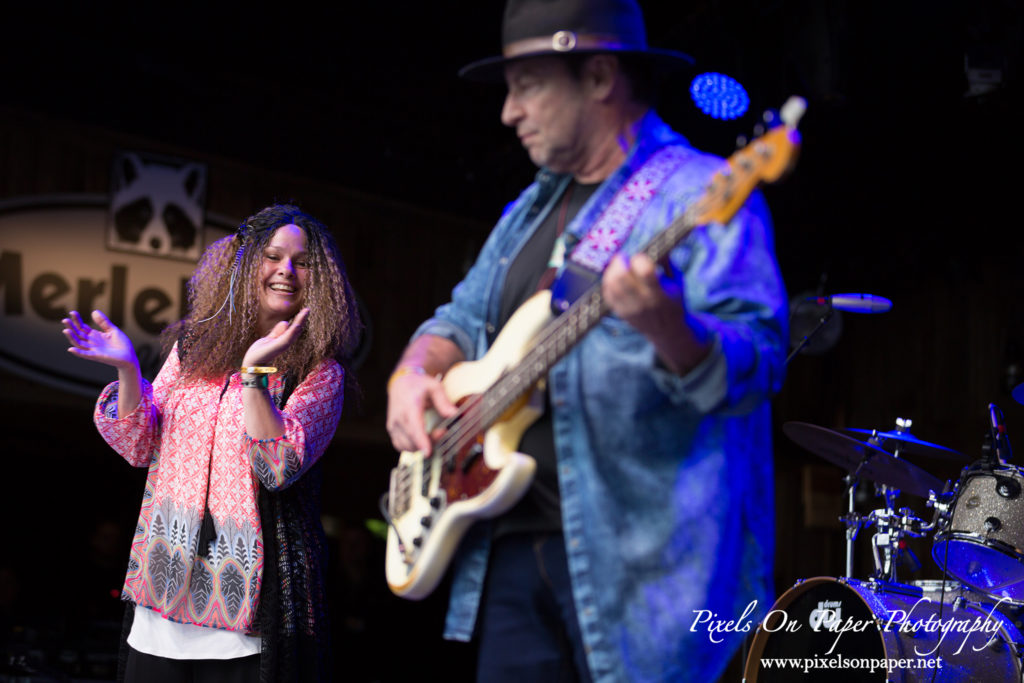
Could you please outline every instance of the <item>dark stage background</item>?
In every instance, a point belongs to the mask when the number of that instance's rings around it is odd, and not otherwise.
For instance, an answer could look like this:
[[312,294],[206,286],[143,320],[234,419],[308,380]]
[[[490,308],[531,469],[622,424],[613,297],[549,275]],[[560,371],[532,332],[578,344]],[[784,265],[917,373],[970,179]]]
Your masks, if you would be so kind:
[[[464,680],[472,669],[473,649],[440,641],[444,589],[420,605],[391,598],[382,579],[383,544],[366,529],[395,458],[384,433],[385,381],[409,335],[458,281],[503,206],[532,178],[533,170],[513,134],[498,123],[502,88],[462,84],[454,74],[460,65],[498,50],[499,3],[430,4],[345,3],[331,10],[155,7],[124,12],[85,6],[44,6],[33,15],[4,12],[5,38],[0,44],[0,199],[50,193],[107,193],[111,154],[125,147],[197,160],[209,165],[208,211],[239,219],[275,200],[295,200],[334,228],[372,326],[360,372],[363,400],[350,402],[326,461],[325,510],[334,549],[331,592],[338,665],[352,681],[402,681],[428,670],[432,679]],[[790,180],[765,190],[775,218],[778,255],[791,296],[859,290],[889,297],[895,306],[883,316],[843,315],[829,350],[797,357],[775,406],[777,491],[777,590],[781,594],[799,578],[844,573],[838,469],[787,440],[780,425],[795,420],[828,427],[893,429],[895,417],[913,418],[916,436],[978,458],[992,401],[1003,408],[1012,439],[1024,433],[1024,409],[1009,394],[1024,378],[1024,315],[1019,217],[1022,16],[1016,1],[898,2],[700,0],[647,6],[650,43],[694,54],[700,70],[722,70],[746,83],[753,111],[734,123],[706,119],[689,101],[686,76],[665,83],[660,111],[699,147],[727,156],[738,134],[750,133],[759,112],[799,93],[808,99],[802,159]],[[106,679],[117,640],[120,586],[144,478],[110,451],[91,427],[91,400],[2,373],[0,391],[8,486],[0,501],[3,520],[0,602],[4,649],[0,677],[34,666],[40,678]],[[968,68],[997,70],[1003,81],[990,91],[969,97]],[[928,538],[911,543],[923,566],[902,578],[937,578]],[[962,464],[921,458],[914,461],[941,479],[955,478]],[[855,576],[868,577],[868,531],[859,540]],[[899,503],[931,519],[922,499],[904,495]],[[864,494],[860,510],[882,507],[879,498]]]

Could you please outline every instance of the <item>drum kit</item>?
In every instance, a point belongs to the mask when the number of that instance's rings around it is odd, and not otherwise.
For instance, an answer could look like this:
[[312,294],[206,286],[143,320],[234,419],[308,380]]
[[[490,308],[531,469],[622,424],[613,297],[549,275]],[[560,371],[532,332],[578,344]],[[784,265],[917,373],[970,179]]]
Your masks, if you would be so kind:
[[[744,682],[789,681],[1014,681],[1021,683],[1024,667],[1024,469],[1011,465],[1011,450],[1000,410],[993,404],[988,405],[990,427],[981,458],[971,463],[961,453],[913,436],[910,420],[897,419],[894,431],[855,429],[834,430],[803,422],[785,422],[782,432],[799,446],[843,469],[847,510],[840,518],[846,530],[846,576],[803,579],[779,597],[751,639],[744,674]],[[932,556],[944,579],[903,581],[897,574],[908,554],[907,539],[932,537]],[[874,532],[870,541],[875,570],[865,580],[854,578],[854,551],[859,532],[870,529]],[[958,461],[966,464],[956,482],[942,481],[906,458]],[[864,514],[854,508],[858,486],[870,481],[884,506]],[[896,507],[902,493],[918,497],[933,511],[928,521],[907,507]]]

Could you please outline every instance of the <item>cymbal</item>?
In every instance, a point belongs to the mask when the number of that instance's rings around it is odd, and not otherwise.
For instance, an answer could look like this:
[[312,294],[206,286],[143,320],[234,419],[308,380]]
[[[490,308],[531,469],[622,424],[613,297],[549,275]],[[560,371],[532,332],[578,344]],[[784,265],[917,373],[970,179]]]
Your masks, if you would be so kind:
[[[921,440],[906,431],[877,431],[877,436],[880,441],[879,445],[888,452],[899,450],[901,454],[917,455],[952,460],[966,461],[968,458],[962,454],[949,448]],[[841,431],[856,435],[865,434],[864,440],[868,439],[877,430],[857,429],[848,428]]]
[[922,497],[927,498],[930,490],[942,492],[943,482],[922,469],[875,446],[838,432],[812,424],[792,421],[783,424],[783,432],[798,445],[852,473],[861,468],[857,476]]

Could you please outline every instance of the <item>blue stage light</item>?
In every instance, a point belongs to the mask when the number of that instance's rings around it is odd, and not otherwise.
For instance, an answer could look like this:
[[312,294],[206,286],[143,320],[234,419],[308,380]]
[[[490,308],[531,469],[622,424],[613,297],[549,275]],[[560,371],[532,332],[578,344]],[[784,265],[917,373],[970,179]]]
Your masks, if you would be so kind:
[[693,101],[700,110],[713,118],[727,120],[735,119],[745,114],[749,106],[749,96],[741,84],[733,78],[720,73],[708,72],[696,76],[691,83],[690,91]]

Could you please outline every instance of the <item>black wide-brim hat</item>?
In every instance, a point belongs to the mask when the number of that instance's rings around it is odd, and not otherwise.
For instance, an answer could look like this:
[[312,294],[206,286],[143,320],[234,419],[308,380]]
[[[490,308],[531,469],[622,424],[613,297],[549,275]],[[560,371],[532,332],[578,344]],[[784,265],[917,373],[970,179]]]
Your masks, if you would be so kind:
[[503,79],[504,67],[508,62],[537,56],[554,55],[609,53],[637,56],[649,62],[656,68],[668,71],[687,67],[694,63],[693,57],[676,51],[648,47],[642,13],[635,0],[509,0],[506,6],[502,26],[503,54],[471,62],[458,71],[461,77],[478,81],[495,81]]

